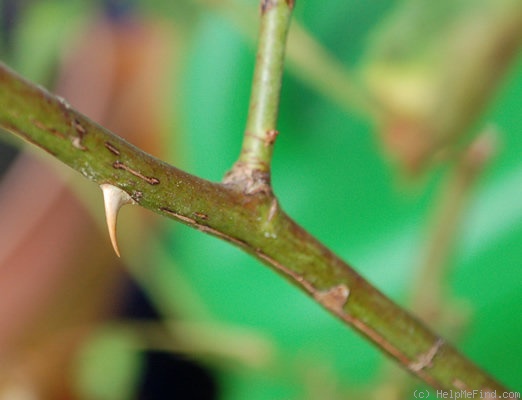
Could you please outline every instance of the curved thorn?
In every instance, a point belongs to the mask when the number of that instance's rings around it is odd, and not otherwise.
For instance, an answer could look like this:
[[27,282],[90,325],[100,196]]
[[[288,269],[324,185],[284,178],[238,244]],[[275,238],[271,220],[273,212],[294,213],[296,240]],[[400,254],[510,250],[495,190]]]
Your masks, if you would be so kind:
[[105,209],[107,225],[112,245],[117,256],[120,257],[120,254],[117,242],[116,231],[117,216],[120,209],[123,205],[135,203],[129,194],[119,188],[109,184],[101,184],[100,187],[102,189],[104,198]]

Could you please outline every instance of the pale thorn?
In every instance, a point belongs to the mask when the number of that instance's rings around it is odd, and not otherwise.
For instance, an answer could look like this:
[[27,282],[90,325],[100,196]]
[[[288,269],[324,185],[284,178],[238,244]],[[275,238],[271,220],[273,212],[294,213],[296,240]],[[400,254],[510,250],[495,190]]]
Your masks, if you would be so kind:
[[135,202],[128,193],[110,184],[101,184],[100,187],[103,192],[107,225],[112,245],[117,256],[120,257],[120,254],[117,242],[116,228],[118,212],[123,205],[130,204],[135,204]]

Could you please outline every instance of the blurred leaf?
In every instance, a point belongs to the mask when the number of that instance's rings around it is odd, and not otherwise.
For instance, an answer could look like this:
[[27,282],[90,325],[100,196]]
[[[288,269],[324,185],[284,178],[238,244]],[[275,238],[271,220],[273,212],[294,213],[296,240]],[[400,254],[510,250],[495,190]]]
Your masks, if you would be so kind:
[[55,0],[49,0],[40,2],[32,2],[29,6],[24,8],[24,12],[20,16],[17,32],[15,52],[13,56],[13,66],[22,74],[28,78],[40,82],[48,82],[52,77],[61,53],[71,37],[73,32],[81,25],[89,9],[83,1],[77,0],[64,2]]
[[363,74],[374,95],[383,105],[386,112],[379,122],[383,144],[393,157],[410,171],[417,172],[436,158],[447,157],[443,152],[454,153],[491,99],[504,72],[518,53],[522,36],[522,3],[516,0],[465,0],[417,1],[404,2],[378,31],[368,50],[363,66]]
[[133,335],[120,329],[111,330],[109,327],[98,331],[96,335],[91,338],[89,345],[84,348],[78,360],[77,384],[83,399],[112,400],[127,400],[132,398],[139,381],[141,358],[137,349],[139,344]]

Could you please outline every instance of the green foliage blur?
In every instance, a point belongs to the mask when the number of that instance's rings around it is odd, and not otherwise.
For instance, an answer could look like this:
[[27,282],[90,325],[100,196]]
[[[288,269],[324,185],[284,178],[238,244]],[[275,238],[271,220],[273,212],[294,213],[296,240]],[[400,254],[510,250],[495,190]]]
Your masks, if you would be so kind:
[[[177,309],[185,321],[196,322],[207,335],[200,335],[222,351],[187,353],[215,371],[223,400],[373,398],[389,376],[405,376],[370,344],[341,323],[281,277],[235,247],[171,221],[162,221],[163,230],[148,262],[157,290],[162,292],[162,309]],[[273,186],[284,210],[381,290],[408,309],[436,204],[452,163],[439,163],[413,178],[389,158],[378,133],[379,124],[318,91],[299,75],[299,64],[285,73],[282,93],[278,136],[272,169]],[[459,225],[445,283],[445,311],[461,322],[458,332],[445,332],[461,351],[513,390],[521,391],[522,267],[522,120],[520,116],[522,85],[522,65],[516,57],[485,107],[464,133],[471,136],[490,124],[497,130],[497,150],[472,192]],[[173,26],[178,49],[173,62],[179,65],[174,76],[165,77],[172,134],[167,145],[171,155],[167,161],[191,173],[215,181],[221,180],[239,154],[246,117],[256,46],[231,15],[240,9],[246,22],[257,18],[257,1],[136,0],[135,14]],[[309,2],[297,0],[294,20],[362,82],[360,72],[386,17],[404,3],[390,0]],[[48,84],[57,58],[74,32],[96,13],[98,2],[46,0],[32,3],[18,28],[9,65],[31,79]],[[139,380],[140,352],[126,333],[102,329],[99,337],[95,337],[79,363],[77,380],[86,397],[102,400],[132,398],[132,381]],[[427,79],[436,81],[438,69],[427,70]],[[421,32],[416,39],[416,50],[423,51]],[[472,2],[460,2],[462,7],[474,8]],[[228,331],[236,340],[225,340]],[[463,63],[455,58],[446,62]],[[180,315],[167,315],[174,320]]]

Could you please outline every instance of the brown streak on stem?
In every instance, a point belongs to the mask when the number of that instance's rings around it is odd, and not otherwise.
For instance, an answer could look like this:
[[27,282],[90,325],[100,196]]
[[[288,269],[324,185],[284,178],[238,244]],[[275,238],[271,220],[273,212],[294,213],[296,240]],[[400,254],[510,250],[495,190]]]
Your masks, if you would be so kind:
[[146,176],[135,170],[124,164],[123,162],[119,161],[115,161],[113,164],[113,168],[117,169],[121,169],[126,171],[139,178],[145,181],[151,185],[155,185],[160,183],[160,180],[154,177],[150,177]]
[[193,219],[185,216],[167,208],[164,207],[160,209],[161,211],[182,221],[191,225],[195,225],[197,224],[196,220]]
[[117,156],[121,155],[120,154],[120,152],[118,148],[111,143],[107,141],[104,144],[104,145],[108,151]]
[[72,112],[69,104],[64,98],[58,97],[60,107],[65,118],[74,129],[78,136],[75,137],[68,135],[73,146],[78,149],[82,151],[86,151],[87,149],[82,143],[83,139],[87,132],[85,128],[82,125],[80,121],[73,111]]
[[71,139],[73,146],[83,151],[87,150],[85,146],[82,143],[84,137],[87,133],[87,132],[83,126],[78,119],[79,118],[74,118],[73,121],[73,125],[75,130],[78,135],[78,137]]
[[[257,140],[263,143],[264,146],[270,146],[274,144],[276,139],[280,132],[274,129],[272,129],[267,131],[266,132],[263,136],[260,136],[250,132],[245,132],[244,136],[247,136]],[[246,153],[245,151],[242,152]]]
[[245,248],[249,248],[250,246],[245,242],[241,240],[226,234],[222,232],[208,226],[195,222],[195,227],[200,231],[208,233],[237,245],[238,246]]
[[343,310],[343,312],[337,315],[342,319],[354,326],[358,330],[380,346],[388,353],[398,360],[404,365],[408,365],[410,361],[408,357],[404,355],[404,354],[388,341],[381,334],[377,332],[372,328],[367,325],[359,319],[355,318]]
[[255,252],[256,256],[263,260],[284,274],[288,276],[297,282],[307,291],[313,295],[318,290],[302,276],[281,264],[261,251],[260,249],[256,249]]
[[61,132],[54,128],[49,127],[40,121],[35,119],[31,119],[32,124],[39,129],[47,132],[61,139],[65,139],[65,134],[64,136]]
[[207,220],[208,219],[208,215],[203,213],[198,212],[194,212],[193,215],[198,218],[203,220]]
[[178,213],[174,211],[167,208],[161,208],[160,210],[165,213],[190,225],[203,232],[211,234],[215,236],[223,239],[244,248],[248,248],[250,247],[247,243],[208,226],[202,224],[193,219]]
[[76,118],[74,118],[73,123],[75,129],[81,139],[85,136],[86,132],[86,129],[81,125],[80,121]]

